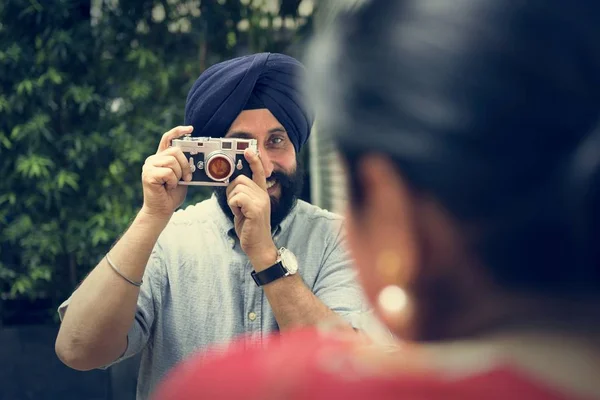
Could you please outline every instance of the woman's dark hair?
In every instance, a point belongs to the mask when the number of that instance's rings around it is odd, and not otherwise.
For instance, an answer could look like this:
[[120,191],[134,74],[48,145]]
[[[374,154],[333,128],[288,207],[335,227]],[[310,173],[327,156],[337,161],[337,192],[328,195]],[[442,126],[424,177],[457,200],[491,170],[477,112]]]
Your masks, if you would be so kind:
[[499,283],[512,289],[570,294],[600,292],[600,2],[596,0],[563,2],[536,0],[418,0],[386,1],[370,1],[359,10],[340,19],[338,29],[315,47],[323,56],[314,66],[319,77],[313,89],[319,92],[317,98],[323,130],[335,134],[337,143],[350,168],[350,183],[354,204],[360,204],[361,189],[356,172],[360,159],[369,152],[388,155],[414,189],[432,195],[469,230],[474,249]]

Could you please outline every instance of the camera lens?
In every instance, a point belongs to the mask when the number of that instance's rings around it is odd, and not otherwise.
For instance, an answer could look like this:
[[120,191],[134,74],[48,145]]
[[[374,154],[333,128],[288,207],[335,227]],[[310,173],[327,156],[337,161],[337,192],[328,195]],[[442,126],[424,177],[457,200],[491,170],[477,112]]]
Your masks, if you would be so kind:
[[222,181],[227,179],[232,173],[233,169],[233,165],[231,161],[227,156],[223,155],[214,155],[207,161],[206,166],[206,171],[208,176],[212,179],[216,181]]

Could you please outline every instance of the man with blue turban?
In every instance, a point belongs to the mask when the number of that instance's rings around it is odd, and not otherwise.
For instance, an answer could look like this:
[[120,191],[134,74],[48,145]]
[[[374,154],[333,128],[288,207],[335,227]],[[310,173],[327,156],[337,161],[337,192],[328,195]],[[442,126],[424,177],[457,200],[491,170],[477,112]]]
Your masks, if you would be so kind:
[[[343,243],[341,218],[298,199],[302,178],[298,155],[309,136],[314,116],[301,94],[304,68],[295,58],[279,54],[261,53],[235,59],[211,66],[195,82],[188,95],[185,113],[185,126],[176,127],[163,135],[156,154],[146,159],[142,174],[144,204],[130,227],[59,310],[62,322],[56,343],[57,354],[65,364],[79,370],[104,368],[142,351],[137,392],[137,398],[147,398],[154,387],[170,368],[193,352],[214,344],[226,344],[241,333],[249,345],[260,345],[263,335],[273,331],[313,325],[341,317],[349,328],[364,309],[361,292],[356,283]],[[253,176],[240,175],[226,187],[217,189],[211,199],[175,212],[185,198],[187,186],[178,183],[191,180],[192,172],[188,161],[179,147],[170,146],[172,140],[184,135],[256,139],[259,153],[247,149],[244,154]]]

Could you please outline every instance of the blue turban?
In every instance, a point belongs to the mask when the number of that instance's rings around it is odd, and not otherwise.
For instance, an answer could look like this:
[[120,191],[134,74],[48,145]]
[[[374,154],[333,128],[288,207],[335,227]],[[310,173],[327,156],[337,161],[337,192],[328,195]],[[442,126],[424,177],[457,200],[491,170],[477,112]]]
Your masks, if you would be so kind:
[[234,59],[216,64],[210,67],[196,80],[187,97],[185,112],[185,124],[194,126],[193,136],[222,137],[240,113],[245,109],[267,108],[284,127],[297,153],[308,139],[314,118],[313,111],[308,109],[303,94],[302,80],[305,72],[303,65],[294,58],[282,54],[260,53]]

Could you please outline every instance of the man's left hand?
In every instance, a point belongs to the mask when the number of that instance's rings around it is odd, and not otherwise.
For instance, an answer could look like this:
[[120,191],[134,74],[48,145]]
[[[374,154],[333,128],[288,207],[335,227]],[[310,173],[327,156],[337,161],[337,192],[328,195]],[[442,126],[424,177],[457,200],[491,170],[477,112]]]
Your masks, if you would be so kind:
[[238,176],[228,187],[226,191],[229,206],[234,215],[234,226],[243,250],[249,258],[254,268],[258,272],[269,267],[277,261],[277,248],[272,240],[270,218],[271,212],[270,198],[268,193],[265,173],[259,155],[248,148],[244,155],[249,164],[252,171],[252,179],[242,175]]

